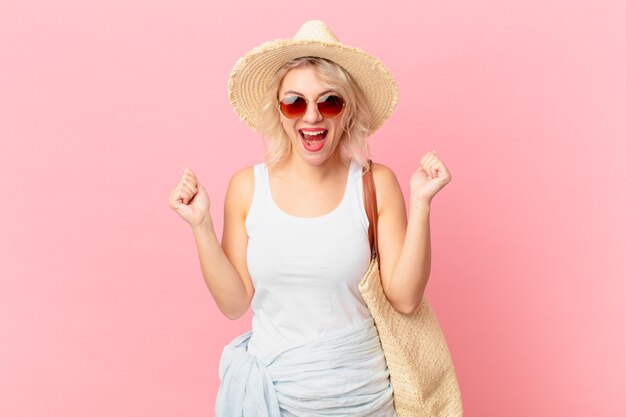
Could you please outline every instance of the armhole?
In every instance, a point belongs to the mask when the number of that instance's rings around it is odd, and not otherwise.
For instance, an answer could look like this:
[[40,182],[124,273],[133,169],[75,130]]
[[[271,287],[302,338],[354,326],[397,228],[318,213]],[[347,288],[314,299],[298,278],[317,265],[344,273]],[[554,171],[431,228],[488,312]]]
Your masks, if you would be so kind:
[[365,208],[364,197],[363,174],[362,167],[356,163],[357,171],[355,176],[357,179],[356,189],[357,191],[357,201],[359,216],[359,222],[362,226],[366,236],[368,236],[369,224],[369,220]]
[[256,223],[256,212],[255,207],[259,204],[255,202],[258,200],[258,182],[259,178],[258,171],[258,165],[254,165],[252,170],[253,172],[253,179],[252,196],[251,200],[250,205],[246,214],[245,221],[245,225],[248,236],[250,236],[250,232],[254,227]]

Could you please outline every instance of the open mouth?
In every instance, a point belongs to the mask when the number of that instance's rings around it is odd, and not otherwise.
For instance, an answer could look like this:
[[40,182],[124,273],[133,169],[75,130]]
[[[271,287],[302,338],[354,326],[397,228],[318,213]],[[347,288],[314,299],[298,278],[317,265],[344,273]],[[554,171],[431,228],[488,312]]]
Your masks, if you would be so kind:
[[324,129],[317,130],[306,130],[308,131],[299,130],[299,133],[302,139],[306,149],[312,151],[317,151],[323,147],[328,130]]

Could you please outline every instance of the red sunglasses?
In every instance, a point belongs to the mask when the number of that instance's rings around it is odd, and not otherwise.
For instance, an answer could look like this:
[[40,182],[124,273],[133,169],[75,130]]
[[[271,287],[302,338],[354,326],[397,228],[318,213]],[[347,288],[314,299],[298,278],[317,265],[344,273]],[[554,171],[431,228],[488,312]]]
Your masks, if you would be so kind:
[[316,100],[312,99],[306,99],[300,96],[287,96],[280,101],[278,106],[282,114],[289,119],[294,119],[304,116],[307,110],[308,101],[316,101],[318,110],[321,115],[326,118],[334,118],[340,115],[345,106],[345,102],[339,95],[328,94],[330,95],[323,95]]

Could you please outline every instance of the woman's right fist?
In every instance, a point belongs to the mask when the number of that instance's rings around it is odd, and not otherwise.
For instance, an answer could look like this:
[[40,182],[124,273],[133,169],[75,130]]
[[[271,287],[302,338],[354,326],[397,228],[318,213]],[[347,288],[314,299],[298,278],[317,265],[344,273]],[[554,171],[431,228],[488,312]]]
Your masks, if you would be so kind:
[[210,199],[204,187],[200,184],[195,175],[189,168],[183,168],[183,175],[179,183],[172,191],[169,196],[168,204],[174,210],[187,222],[193,227],[210,220]]

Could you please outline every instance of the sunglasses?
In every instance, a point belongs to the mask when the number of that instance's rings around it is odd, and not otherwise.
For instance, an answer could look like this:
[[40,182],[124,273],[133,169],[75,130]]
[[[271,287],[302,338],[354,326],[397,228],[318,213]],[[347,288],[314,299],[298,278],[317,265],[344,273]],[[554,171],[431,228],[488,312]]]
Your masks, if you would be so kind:
[[294,119],[304,116],[307,110],[308,101],[316,101],[318,111],[324,118],[334,118],[340,115],[345,105],[345,101],[338,95],[329,94],[320,97],[316,100],[312,99],[306,99],[300,96],[287,96],[280,101],[278,106],[282,114],[289,119]]

